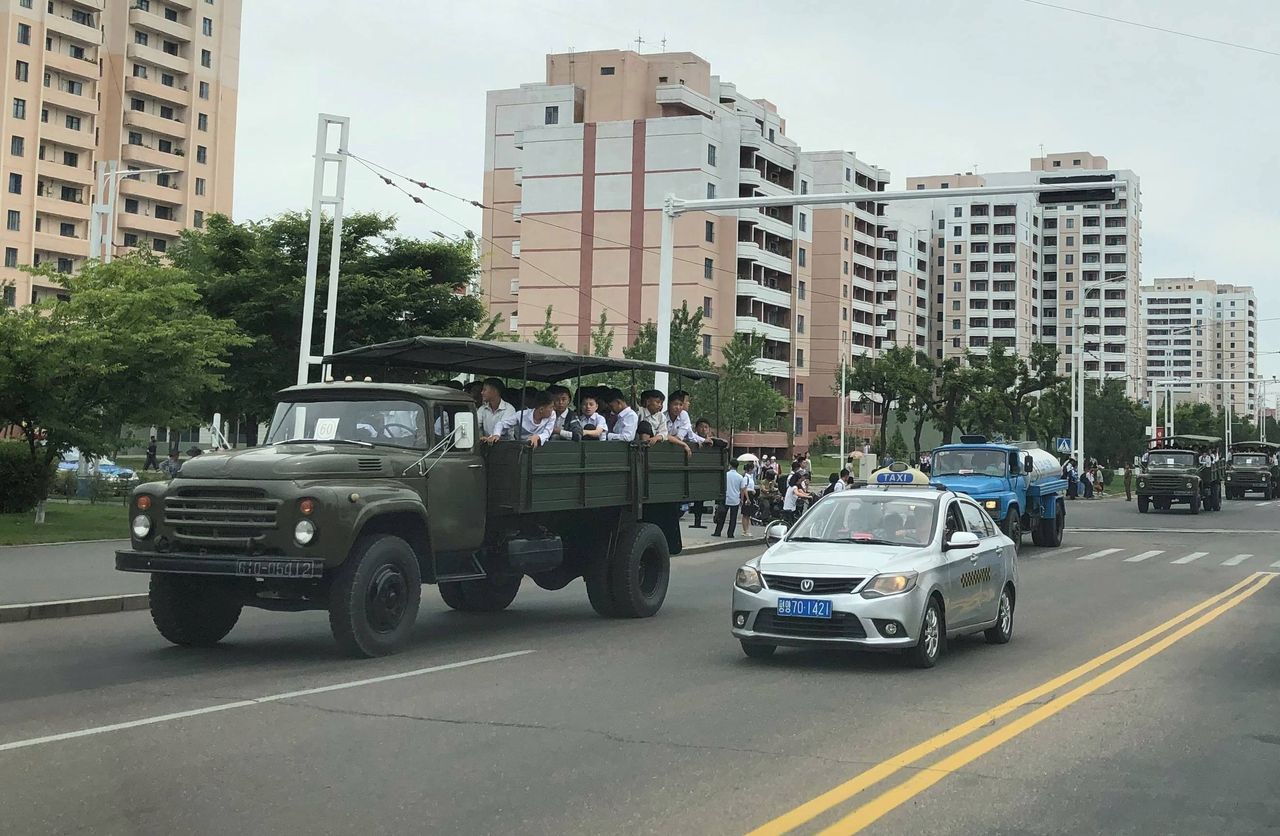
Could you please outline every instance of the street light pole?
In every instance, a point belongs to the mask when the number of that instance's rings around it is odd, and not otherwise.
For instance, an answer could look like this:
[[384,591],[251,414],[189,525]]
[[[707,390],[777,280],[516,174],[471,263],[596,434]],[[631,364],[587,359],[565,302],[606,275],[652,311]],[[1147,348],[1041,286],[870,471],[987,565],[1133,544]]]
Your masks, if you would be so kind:
[[110,263],[114,254],[114,232],[120,179],[147,174],[160,174],[181,173],[177,170],[160,168],[135,170],[120,170],[118,160],[99,161],[96,166],[96,190],[91,207],[89,238],[89,259]]

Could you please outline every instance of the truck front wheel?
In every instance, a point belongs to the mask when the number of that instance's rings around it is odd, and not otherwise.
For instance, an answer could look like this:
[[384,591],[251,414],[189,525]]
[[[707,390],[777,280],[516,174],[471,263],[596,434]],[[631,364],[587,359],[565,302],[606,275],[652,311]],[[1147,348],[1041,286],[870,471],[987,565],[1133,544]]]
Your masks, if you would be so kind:
[[150,609],[154,624],[162,636],[176,645],[203,647],[214,645],[227,635],[237,622],[242,610],[242,602],[222,580],[178,575],[152,574],[149,585]]
[[1015,551],[1020,551],[1022,536],[1022,532],[1020,511],[1014,506],[1010,506],[1008,513],[1002,527],[1005,534],[1012,540]]
[[414,627],[421,597],[421,576],[415,552],[404,539],[387,534],[360,538],[334,578],[330,592],[329,618],[332,634],[344,654],[360,657],[383,656],[399,650],[407,641]]
[[1137,506],[1140,513],[1144,514],[1148,513],[1149,507],[1149,497],[1145,495],[1139,495],[1137,499]]
[[455,610],[471,612],[498,612],[507,608],[514,600],[520,588],[522,576],[506,579],[488,578],[457,582],[439,583],[439,590],[445,603]]
[[609,558],[612,595],[618,616],[632,618],[650,617],[658,612],[664,602],[670,578],[670,559],[666,537],[658,526],[650,523],[638,523],[623,529]]

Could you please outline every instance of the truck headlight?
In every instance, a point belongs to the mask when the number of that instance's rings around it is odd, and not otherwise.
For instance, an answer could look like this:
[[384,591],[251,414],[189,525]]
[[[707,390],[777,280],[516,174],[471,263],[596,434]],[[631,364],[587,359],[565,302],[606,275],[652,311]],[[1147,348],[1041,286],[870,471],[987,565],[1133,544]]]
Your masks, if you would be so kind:
[[152,527],[149,517],[144,514],[139,514],[132,519],[131,528],[133,536],[138,539],[145,539],[150,535]]
[[295,527],[294,539],[297,544],[304,546],[310,543],[314,538],[316,534],[316,525],[310,520],[303,520],[298,522]]
[[1146,486],[1145,480],[1139,479],[1136,486],[1140,489],[1144,489]]
[[909,592],[915,587],[918,575],[914,570],[909,572],[895,573],[878,575],[866,584],[860,594],[865,598],[876,598]]
[[735,586],[749,592],[760,592],[763,588],[763,584],[758,570],[749,566],[742,566],[737,571],[735,579]]
[[1189,489],[1193,487],[1193,483],[1191,480],[1187,480],[1185,484],[1185,487]]
[[983,502],[983,507],[987,510],[997,510],[999,506],[998,501],[994,500],[987,500]]

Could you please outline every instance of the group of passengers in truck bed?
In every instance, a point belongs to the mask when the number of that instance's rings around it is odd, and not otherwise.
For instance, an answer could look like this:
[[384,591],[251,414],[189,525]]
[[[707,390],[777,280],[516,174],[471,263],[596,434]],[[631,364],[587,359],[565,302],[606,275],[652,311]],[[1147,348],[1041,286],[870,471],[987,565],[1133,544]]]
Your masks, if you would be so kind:
[[[577,408],[571,407],[571,390],[557,383],[546,388],[507,389],[499,378],[489,378],[467,384],[464,388],[476,401],[481,437],[488,443],[509,440],[525,442],[534,447],[553,441],[613,441],[674,444],[690,455],[693,447],[713,445],[709,422],[703,419],[691,423],[688,411],[692,396],[686,391],[678,390],[668,399],[662,391],[652,389],[641,392],[637,410],[620,389],[603,386],[582,386],[577,393]],[[517,401],[521,408],[512,405],[511,400]]]

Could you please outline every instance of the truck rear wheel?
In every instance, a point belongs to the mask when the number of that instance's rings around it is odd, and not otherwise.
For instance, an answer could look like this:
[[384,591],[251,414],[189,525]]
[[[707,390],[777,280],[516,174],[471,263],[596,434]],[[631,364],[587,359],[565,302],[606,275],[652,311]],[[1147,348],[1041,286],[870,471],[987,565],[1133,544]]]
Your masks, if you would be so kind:
[[162,574],[151,574],[149,586],[150,610],[154,624],[162,636],[175,645],[205,647],[215,645],[233,629],[242,611],[242,603],[221,579]]
[[456,582],[439,583],[439,591],[446,604],[455,610],[471,612],[498,612],[507,608],[514,600],[519,590],[522,580],[521,575],[513,578],[488,578]]
[[638,523],[623,529],[620,533],[608,561],[610,565],[609,578],[617,616],[631,618],[650,617],[659,611],[665,599],[670,577],[670,559],[666,537],[658,526],[648,523]]
[[1041,518],[1033,532],[1033,541],[1038,545],[1054,548],[1061,546],[1063,534],[1065,527],[1065,507],[1061,499],[1056,502],[1056,513],[1054,517]]
[[420,603],[422,583],[417,558],[411,546],[402,538],[387,534],[360,538],[334,577],[330,592],[329,621],[335,640],[344,654],[360,657],[384,656],[397,651],[406,643],[412,632]]

